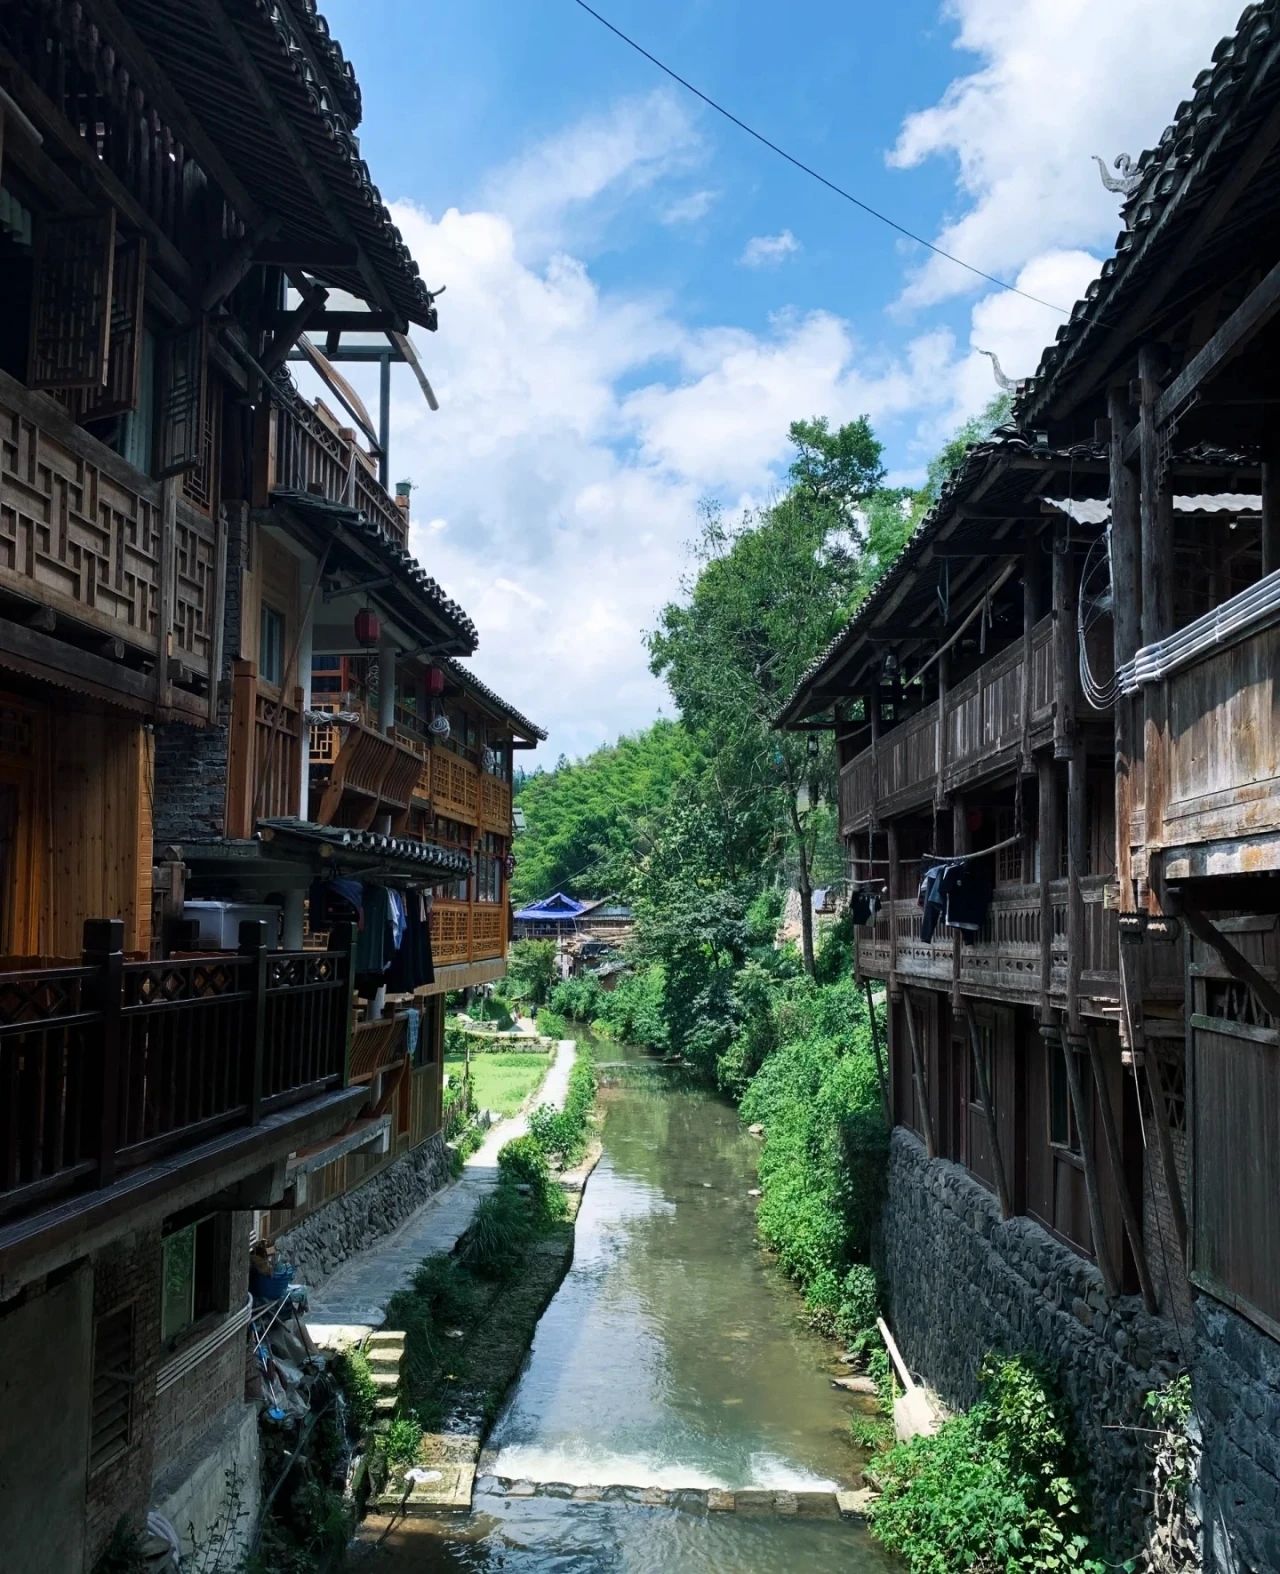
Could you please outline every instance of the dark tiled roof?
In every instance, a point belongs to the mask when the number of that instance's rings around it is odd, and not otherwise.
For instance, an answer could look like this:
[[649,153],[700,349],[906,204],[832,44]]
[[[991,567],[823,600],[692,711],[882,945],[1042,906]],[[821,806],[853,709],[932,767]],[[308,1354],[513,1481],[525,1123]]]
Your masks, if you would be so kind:
[[316,494],[277,488],[271,494],[273,504],[282,505],[322,530],[342,529],[370,548],[395,579],[395,587],[450,624],[470,652],[478,643],[478,634],[474,624],[463,608],[447,596],[439,585],[404,547],[394,540],[379,523],[369,519],[361,510],[333,502]]
[[[436,326],[433,299],[362,158],[352,127],[359,122],[360,97],[354,74],[312,0],[217,0],[338,208],[347,227],[361,246],[397,315],[428,328]],[[243,70],[199,0],[122,0],[122,10],[246,189],[263,210],[279,219],[278,242],[293,243],[304,258],[308,243],[344,239],[316,202],[267,115],[245,86]],[[371,286],[356,264],[319,268],[326,281],[368,300]]]
[[798,719],[798,709],[808,692],[829,665],[855,645],[894,590],[907,577],[944,522],[950,519],[957,503],[962,502],[993,463],[1013,454],[1029,455],[1036,451],[1031,443],[1010,426],[999,429],[990,440],[971,446],[945,483],[939,499],[923,517],[898,556],[873,587],[852,618],[806,669],[788,700],[775,717],[775,726]]
[[[1140,180],[1121,210],[1125,226],[1117,238],[1115,252],[1044,353],[1037,371],[1017,400],[1014,417],[1024,427],[1042,419],[1070,373],[1128,307],[1137,291],[1165,267],[1174,275],[1179,265],[1203,262],[1203,254],[1213,247],[1230,257],[1233,238],[1224,224],[1203,238],[1195,258],[1178,253],[1183,234],[1239,156],[1241,145],[1264,116],[1273,111],[1280,92],[1280,0],[1264,0],[1245,9],[1233,34],[1221,40],[1213,52],[1212,63],[1196,77],[1191,97],[1180,105],[1155,147],[1142,153],[1134,169]],[[1274,203],[1275,171],[1252,195],[1241,214],[1250,223],[1265,222]]]
[[459,683],[479,696],[513,724],[521,733],[544,742],[547,737],[546,731],[532,722],[482,682],[471,670],[452,658],[444,658],[443,664]]
[[414,865],[424,874],[438,875],[442,879],[467,874],[470,869],[470,860],[466,854],[412,838],[401,838],[358,829],[322,825],[292,817],[259,819],[259,829],[270,831],[272,835],[332,848],[349,856],[380,862]]

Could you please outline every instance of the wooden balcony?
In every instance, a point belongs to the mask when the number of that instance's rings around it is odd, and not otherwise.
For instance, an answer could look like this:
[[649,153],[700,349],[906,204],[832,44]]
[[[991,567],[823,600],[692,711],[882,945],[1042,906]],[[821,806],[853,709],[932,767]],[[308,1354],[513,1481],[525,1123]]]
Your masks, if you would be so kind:
[[208,686],[220,661],[221,539],[218,524],[182,500],[178,481],[153,481],[73,422],[60,404],[0,371],[0,589],[31,600],[85,630],[120,642],[157,666],[157,676],[146,677],[134,667],[118,666],[118,679],[154,696],[157,705],[207,713],[208,702],[184,690]]
[[252,836],[258,819],[299,815],[304,724],[302,690],[294,688],[288,696],[275,697],[261,687],[253,662],[233,662],[231,723],[228,750],[227,836],[244,839]]
[[[858,964],[863,974],[888,979],[893,970],[902,982],[946,990],[957,983],[965,993],[984,998],[1031,1002],[1041,998],[1043,970],[1041,885],[1031,884],[997,886],[984,926],[974,943],[961,942],[957,969],[953,930],[941,924],[928,943],[921,938],[922,912],[914,895],[883,903],[874,923],[859,931]],[[1116,890],[1107,876],[1087,876],[1080,882],[1083,911],[1083,953],[1076,966],[1082,996],[1099,1001],[1119,999],[1119,934]],[[1070,961],[1067,937],[1068,881],[1060,879],[1050,882],[1049,991],[1055,1006],[1065,1004]],[[1177,946],[1150,946],[1145,949],[1145,990],[1149,998],[1182,999],[1182,952]]]
[[[1238,642],[1217,646],[1142,692],[1167,707],[1169,742],[1167,780],[1160,841],[1167,850],[1165,872],[1168,879],[1253,873],[1280,870],[1280,617],[1273,615],[1270,623]],[[1227,603],[1209,617],[1230,618],[1233,603]]]
[[[359,721],[339,728],[326,722],[313,725],[313,742],[321,745],[321,759],[313,749],[311,764],[328,764],[327,781],[317,807],[313,802],[312,816],[321,825],[341,823],[359,829],[370,829],[380,815],[390,815],[394,823],[403,820],[421,774],[421,761],[417,753],[397,740]],[[341,742],[334,751],[332,734],[341,732]]]
[[67,1193],[105,1187],[122,1174],[239,1128],[251,1129],[273,1113],[345,1085],[353,980],[348,933],[332,951],[268,952],[262,924],[243,927],[241,950],[158,962],[126,960],[120,950],[123,930],[117,921],[86,924],[84,954],[78,964],[0,973],[0,1078],[8,1114],[0,1126],[0,1217],[29,1211]]
[[482,773],[480,779],[480,824],[482,829],[493,832],[504,837],[510,837],[512,828],[511,789],[509,784],[487,773]]
[[942,792],[949,792],[1017,757],[1025,741],[1040,741],[1052,722],[1055,684],[1051,618],[1045,618],[1033,631],[1029,672],[1021,643],[1007,649],[945,694],[940,748],[938,706],[932,705],[881,738],[875,750],[868,748],[842,768],[839,785],[841,825],[845,834],[864,827],[873,814],[891,815],[929,801],[941,777]]
[[272,404],[262,417],[266,433],[260,437],[260,493],[267,494],[275,488],[309,493],[359,509],[398,545],[407,544],[407,517],[378,481],[365,455],[353,438],[347,437],[302,400],[297,398],[286,404]]
[[464,757],[435,743],[430,751],[430,800],[437,814],[474,826],[479,823],[481,794],[479,769]]
[[435,965],[444,966],[503,959],[507,950],[507,910],[505,904],[461,902],[436,899],[433,904],[431,915],[432,954]]

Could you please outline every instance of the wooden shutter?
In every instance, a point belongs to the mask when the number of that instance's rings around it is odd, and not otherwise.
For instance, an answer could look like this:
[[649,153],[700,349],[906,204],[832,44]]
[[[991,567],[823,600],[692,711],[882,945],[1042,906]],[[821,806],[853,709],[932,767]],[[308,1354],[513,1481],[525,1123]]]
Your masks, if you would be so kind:
[[110,208],[105,214],[86,217],[43,218],[36,227],[28,384],[35,389],[102,389],[107,381],[112,302],[112,284],[115,244],[115,211]]
[[131,1442],[134,1332],[134,1304],[130,1303],[96,1320],[94,1344],[90,1461],[91,1474],[122,1454]]
[[206,325],[203,319],[193,327],[177,332],[160,342],[160,375],[161,397],[158,449],[158,476],[172,476],[197,467],[201,462],[204,444],[206,389]]
[[134,236],[116,246],[112,275],[110,321],[106,381],[100,395],[88,397],[78,420],[94,420],[125,413],[136,408],[139,396],[143,343],[146,264],[146,242],[141,236]]

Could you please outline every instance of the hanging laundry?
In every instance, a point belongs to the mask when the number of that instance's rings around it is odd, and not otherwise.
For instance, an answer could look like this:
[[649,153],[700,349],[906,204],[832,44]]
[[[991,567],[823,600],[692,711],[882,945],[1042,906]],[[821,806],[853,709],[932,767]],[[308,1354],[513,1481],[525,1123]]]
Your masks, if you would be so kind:
[[931,941],[939,923],[943,920],[946,905],[942,887],[943,878],[949,866],[945,864],[936,864],[925,870],[920,883],[917,901],[922,910],[921,937],[927,943]]
[[993,888],[987,860],[980,859],[953,864],[947,867],[942,882],[946,911],[946,922],[951,927],[960,930],[967,943],[973,943],[983,926],[992,900]]
[[403,939],[399,948],[392,956],[386,978],[387,988],[393,993],[410,993],[419,988],[435,982],[430,937],[429,912],[419,892],[408,892],[405,898],[405,913],[406,925]]
[[340,877],[328,879],[314,881],[310,889],[308,901],[310,921],[313,928],[323,928],[335,922],[354,922],[362,928],[364,919],[364,886],[358,881]]
[[849,912],[852,923],[859,926],[873,922],[879,912],[881,897],[879,890],[870,888],[855,888],[850,896]]
[[387,894],[389,905],[392,936],[391,943],[393,950],[398,951],[403,941],[407,922],[406,906],[403,894],[395,888],[387,888]]
[[385,887],[371,884],[364,889],[364,921],[357,938],[355,965],[357,979],[362,991],[368,993],[382,985],[390,959],[394,953],[391,944],[391,925],[389,893]]

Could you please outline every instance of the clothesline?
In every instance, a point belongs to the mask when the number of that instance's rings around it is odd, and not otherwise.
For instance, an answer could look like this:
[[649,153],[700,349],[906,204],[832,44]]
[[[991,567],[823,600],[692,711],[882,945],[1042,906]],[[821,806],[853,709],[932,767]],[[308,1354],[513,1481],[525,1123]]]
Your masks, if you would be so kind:
[[1015,834],[986,848],[958,855],[944,855],[931,852],[927,852],[921,855],[920,861],[931,860],[935,863],[961,863],[988,856],[1023,841],[1022,834]]

